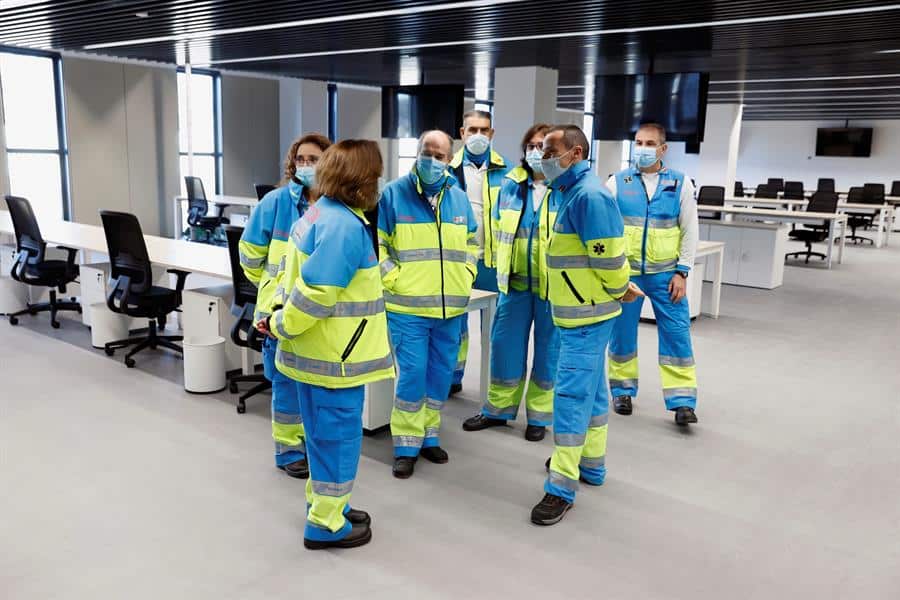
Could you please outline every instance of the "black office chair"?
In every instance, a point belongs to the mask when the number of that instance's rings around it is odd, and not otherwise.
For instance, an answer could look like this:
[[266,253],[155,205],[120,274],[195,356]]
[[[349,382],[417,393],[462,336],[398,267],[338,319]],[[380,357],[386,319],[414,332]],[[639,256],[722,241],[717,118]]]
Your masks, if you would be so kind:
[[771,188],[774,188],[776,192],[784,192],[784,180],[781,178],[769,178],[766,185]]
[[[812,251],[812,244],[828,239],[828,222],[823,220],[822,224],[806,225],[804,229],[799,229],[789,232],[790,238],[804,242],[807,250],[797,252],[787,253],[784,258],[806,256],[805,263],[808,264],[811,257],[815,256],[825,260],[825,254]],[[816,191],[808,203],[806,212],[836,213],[839,196],[833,192],[824,192]]]
[[767,199],[778,199],[778,190],[772,187],[767,184],[757,186],[755,192],[754,197],[758,198]]
[[872,204],[883,204],[885,200],[885,188],[884,184],[866,183],[863,187],[863,203]]
[[205,232],[207,236],[207,241],[215,238],[216,229],[231,222],[223,216],[226,205],[217,205],[218,213],[208,217],[209,206],[202,181],[199,177],[191,176],[184,176],[188,199],[188,213],[187,220],[189,225]]
[[[845,236],[847,240],[855,244],[867,242],[874,245],[874,240],[864,236],[857,235],[857,230],[861,228],[865,229],[874,223],[874,214],[847,212],[847,225],[851,231],[851,235]],[[848,193],[847,199],[847,203],[852,204],[860,204],[867,203],[865,189],[862,187],[851,187]]]
[[744,197],[745,195],[744,187],[742,181],[735,181],[734,188],[734,196],[738,198]]
[[77,250],[61,246],[56,247],[67,252],[67,260],[50,260],[46,258],[47,245],[42,237],[36,217],[29,201],[25,198],[8,195],[5,197],[13,225],[16,241],[16,251],[17,255],[10,274],[14,280],[27,285],[54,288],[49,291],[49,302],[28,304],[26,309],[7,315],[10,325],[17,325],[19,316],[26,314],[35,315],[40,312],[50,312],[51,327],[59,329],[60,325],[56,318],[58,312],[62,310],[74,310],[81,314],[82,308],[76,298],[61,301],[57,299],[57,289],[60,294],[65,294],[67,284],[75,282],[79,274],[79,267],[74,263]]
[[[715,206],[720,207],[724,206],[725,196],[725,188],[722,186],[701,186],[699,190],[697,202],[699,207],[704,206]],[[721,219],[721,212],[712,213],[711,218],[717,219]]]
[[893,197],[900,196],[900,181],[893,181],[889,195]]
[[167,315],[181,307],[182,293],[188,272],[171,268],[167,272],[177,276],[176,289],[153,286],[152,266],[138,219],[132,214],[109,211],[100,211],[101,218],[107,244],[111,269],[110,278],[112,287],[107,297],[107,306],[114,312],[137,318],[146,318],[149,322],[147,335],[107,343],[104,348],[107,355],[112,356],[117,349],[133,346],[124,359],[125,365],[130,368],[135,366],[134,355],[147,348],[155,349],[160,346],[182,354],[182,348],[174,342],[183,340],[182,336],[159,336],[157,330],[165,327]]
[[[234,297],[231,310],[238,317],[231,329],[230,335],[233,342],[239,346],[262,352],[263,339],[255,329],[253,320],[257,295],[257,288],[245,275],[240,265],[239,242],[244,229],[240,227],[226,226],[225,231],[228,243],[230,266],[231,266]],[[239,392],[238,383],[255,383],[255,385],[240,396],[237,405],[237,411],[240,415],[246,412],[245,400],[254,395],[271,389],[271,383],[261,372],[252,374],[237,374],[229,376],[229,390],[233,395]]]
[[804,200],[805,198],[803,182],[797,181],[788,181],[784,183],[783,196],[784,199],[795,200]]
[[261,201],[265,195],[276,188],[276,186],[268,184],[254,184],[255,192],[259,201]]
[[835,180],[832,178],[819,178],[816,191],[833,192],[835,191]]

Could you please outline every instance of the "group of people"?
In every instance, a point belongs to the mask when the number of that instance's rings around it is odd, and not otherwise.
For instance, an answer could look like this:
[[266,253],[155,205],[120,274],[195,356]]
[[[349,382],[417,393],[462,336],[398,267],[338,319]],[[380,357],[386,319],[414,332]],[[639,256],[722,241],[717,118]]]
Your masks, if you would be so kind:
[[[393,476],[411,478],[419,457],[440,465],[450,460],[440,442],[441,410],[449,395],[461,389],[468,339],[466,310],[473,288],[499,292],[497,315],[491,335],[491,386],[482,410],[462,424],[467,432],[503,426],[516,418],[523,394],[526,402],[526,440],[541,441],[552,424],[555,448],[548,462],[543,498],[532,510],[531,521],[544,526],[559,522],[573,505],[579,482],[600,486],[604,481],[610,388],[616,413],[631,414],[638,386],[637,329],[643,298],[649,295],[658,322],[660,370],[665,402],[679,426],[696,422],[696,383],[686,288],[697,242],[697,213],[691,181],[663,164],[666,131],[655,122],[641,126],[635,137],[633,165],[603,182],[590,171],[588,137],[576,126],[533,125],[522,138],[520,162],[514,166],[492,148],[491,114],[474,110],[463,115],[462,148],[454,154],[450,135],[438,129],[422,133],[413,169],[379,190],[384,165],[376,142],[350,139],[333,144],[321,134],[307,134],[293,143],[285,160],[283,185],[268,194],[251,215],[240,244],[241,267],[259,289],[256,308],[257,329],[266,335],[263,355],[265,372],[273,384],[272,421],[276,465],[293,477],[306,479],[307,519],[303,543],[309,549],[359,547],[371,539],[371,516],[349,504],[361,450],[364,384],[397,377],[390,423],[394,449]],[[532,371],[526,385],[528,336],[533,327]]]

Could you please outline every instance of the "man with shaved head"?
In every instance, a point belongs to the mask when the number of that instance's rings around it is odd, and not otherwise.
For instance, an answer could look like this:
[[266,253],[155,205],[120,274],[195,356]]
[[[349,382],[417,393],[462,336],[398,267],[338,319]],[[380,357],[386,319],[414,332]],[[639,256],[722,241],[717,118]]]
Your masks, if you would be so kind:
[[444,131],[432,130],[423,133],[419,139],[417,160],[409,173],[390,183],[385,189],[380,202],[378,217],[379,254],[389,330],[399,371],[391,423],[395,457],[393,471],[395,477],[405,479],[412,476],[418,456],[441,465],[449,460],[447,452],[440,447],[440,412],[447,398],[459,350],[461,330],[473,283],[477,274],[478,248],[476,240],[477,221],[466,196],[448,169],[452,149],[450,137]]

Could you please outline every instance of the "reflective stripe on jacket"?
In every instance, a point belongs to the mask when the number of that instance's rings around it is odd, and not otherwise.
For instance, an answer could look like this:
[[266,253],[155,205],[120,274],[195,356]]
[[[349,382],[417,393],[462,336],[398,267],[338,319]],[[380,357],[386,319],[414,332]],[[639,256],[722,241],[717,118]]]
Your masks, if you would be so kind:
[[[482,216],[484,231],[484,240],[483,259],[486,267],[495,267],[495,256],[497,244],[497,233],[493,227],[492,217],[508,167],[504,157],[491,148],[488,166],[484,173],[484,180],[482,186],[482,197],[483,201]],[[461,148],[454,156],[449,164],[449,168],[453,174],[458,185],[465,193],[466,187],[463,164],[465,148]]]

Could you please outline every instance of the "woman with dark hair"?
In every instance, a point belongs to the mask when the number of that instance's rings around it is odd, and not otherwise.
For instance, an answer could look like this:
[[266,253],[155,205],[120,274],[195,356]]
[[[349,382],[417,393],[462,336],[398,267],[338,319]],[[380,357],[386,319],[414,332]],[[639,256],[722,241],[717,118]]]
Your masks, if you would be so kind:
[[378,184],[383,165],[377,142],[365,140],[345,140],[329,148],[323,155],[317,168],[317,188],[322,196],[293,227],[282,283],[281,307],[256,325],[259,330],[279,339],[276,363],[278,371],[293,380],[306,430],[306,445],[310,474],[306,489],[308,510],[303,544],[309,549],[359,547],[371,540],[370,516],[363,511],[350,509],[349,501],[361,451],[364,384],[394,377],[393,361],[389,345],[379,264],[364,212],[373,208],[379,199]]
[[[258,291],[254,321],[259,321],[271,313],[280,279],[280,274],[289,246],[290,229],[316,199],[315,184],[315,169],[321,155],[331,144],[329,138],[317,133],[310,133],[299,138],[292,143],[285,158],[281,186],[267,194],[253,210],[239,244],[241,266],[248,279],[257,285]],[[308,465],[305,454],[303,425],[297,399],[291,382],[275,369],[276,343],[274,339],[265,339],[263,346],[264,375],[272,382],[272,434],[275,444],[275,465],[292,477],[304,479],[308,477]]]
[[[505,425],[516,418],[523,393],[525,397],[527,422],[525,437],[528,441],[539,441],[544,438],[547,426],[552,423],[554,381],[559,350],[559,342],[547,297],[547,275],[546,254],[547,244],[556,218],[557,202],[549,193],[541,168],[542,142],[551,126],[537,123],[527,131],[521,142],[522,163],[506,175],[494,213],[494,231],[499,232],[496,262],[500,295],[491,340],[491,381],[488,397],[480,413],[466,420],[463,425],[465,431],[475,431]],[[526,391],[525,371],[527,362],[528,336],[534,322],[533,365]]]

